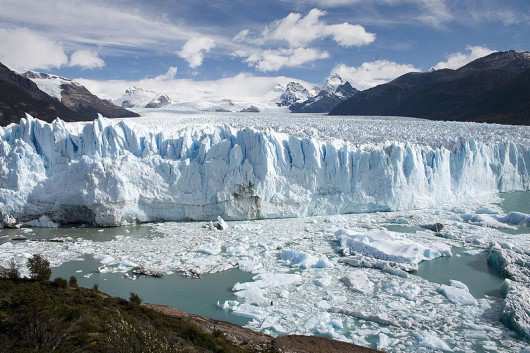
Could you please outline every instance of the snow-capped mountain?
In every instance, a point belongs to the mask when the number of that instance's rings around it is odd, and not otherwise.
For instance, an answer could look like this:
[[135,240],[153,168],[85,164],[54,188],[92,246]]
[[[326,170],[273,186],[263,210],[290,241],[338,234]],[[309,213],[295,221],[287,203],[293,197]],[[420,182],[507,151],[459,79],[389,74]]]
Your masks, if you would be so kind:
[[39,89],[60,102],[65,106],[79,115],[81,121],[82,118],[91,119],[95,118],[100,114],[110,118],[130,117],[139,116],[137,114],[117,106],[110,101],[101,99],[92,93],[85,87],[81,84],[73,80],[59,76],[45,73],[28,71],[22,74],[25,78],[29,79],[35,83]]
[[302,102],[308,100],[312,95],[310,91],[305,87],[301,84],[297,82],[289,82],[285,88],[279,99],[278,106],[286,106],[288,107],[294,104]]
[[350,83],[337,74],[332,74],[326,81],[318,93],[317,95],[311,96],[305,100],[289,105],[290,111],[298,113],[325,113],[330,111],[338,104],[356,94],[358,90],[352,87]]
[[155,91],[147,89],[140,87],[133,86],[133,87],[126,89],[124,94],[118,98],[113,102],[122,107],[127,108],[142,108],[144,107],[153,101],[158,97],[162,95]]
[[148,108],[160,108],[165,106],[171,103],[171,99],[168,95],[162,94],[157,96],[148,103],[145,107]]
[[[187,80],[159,81],[146,79],[117,92],[113,89],[102,93],[103,95],[112,97],[114,103],[125,108],[135,109],[140,112],[145,109],[153,109],[162,108],[166,110],[186,112],[250,112],[273,111],[287,111],[288,106],[298,102],[302,102],[315,95],[319,91],[312,84],[286,77],[269,78],[261,77],[251,77],[244,75],[240,75],[234,78],[210,82],[191,81]],[[96,84],[97,89],[103,87]]]

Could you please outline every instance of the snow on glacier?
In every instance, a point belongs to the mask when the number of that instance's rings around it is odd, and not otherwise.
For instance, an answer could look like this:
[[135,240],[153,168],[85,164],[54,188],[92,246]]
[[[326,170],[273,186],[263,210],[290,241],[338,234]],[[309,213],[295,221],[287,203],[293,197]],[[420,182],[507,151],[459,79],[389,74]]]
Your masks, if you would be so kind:
[[0,130],[0,203],[4,212],[26,221],[45,215],[58,223],[88,223],[107,226],[127,223],[166,220],[209,220],[221,216],[227,220],[289,217],[358,212],[398,210],[430,207],[441,204],[456,204],[471,198],[485,197],[498,191],[527,190],[530,184],[530,129],[525,127],[503,127],[485,124],[435,123],[412,119],[387,119],[336,118],[313,115],[285,120],[285,115],[252,117],[248,115],[182,115],[165,113],[165,120],[155,114],[150,117],[112,121],[101,117],[90,123],[67,123],[57,120],[50,124],[29,117]]

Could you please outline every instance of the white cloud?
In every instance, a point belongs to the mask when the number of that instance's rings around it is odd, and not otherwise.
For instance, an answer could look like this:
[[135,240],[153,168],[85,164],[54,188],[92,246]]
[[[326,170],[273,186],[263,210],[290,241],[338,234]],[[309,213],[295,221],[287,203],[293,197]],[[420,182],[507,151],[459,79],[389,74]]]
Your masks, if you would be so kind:
[[178,55],[186,60],[189,64],[191,68],[195,68],[201,66],[204,58],[204,55],[214,47],[215,47],[215,42],[212,38],[202,36],[202,37],[193,38],[187,41],[182,48],[178,53]]
[[177,72],[178,71],[176,66],[173,66],[169,67],[166,73],[159,75],[153,78],[155,80],[164,81],[171,80],[175,79]]
[[442,61],[433,66],[433,69],[437,70],[446,68],[451,69],[457,69],[476,59],[490,54],[495,51],[485,47],[477,46],[466,46],[466,52],[459,52],[448,55],[445,61]]
[[240,56],[246,57],[245,61],[258,70],[263,72],[276,71],[286,67],[296,67],[312,61],[328,58],[330,56],[327,52],[312,48],[284,48],[282,49],[275,49],[257,50],[254,52],[249,54],[241,53]]
[[281,92],[276,89],[279,84],[283,86],[292,81],[299,82],[308,87],[314,86],[307,82],[289,77],[281,76],[258,76],[250,74],[242,73],[237,75],[216,80],[167,79],[163,80],[159,79],[160,76],[133,81],[123,80],[91,80],[79,78],[75,80],[84,85],[92,92],[100,97],[110,99],[116,99],[122,96],[126,89],[134,86],[139,87],[178,98],[178,102],[183,104],[192,103],[198,106],[202,104],[229,99],[236,103],[253,104],[260,107],[276,100]]
[[69,66],[77,66],[83,68],[92,69],[97,68],[101,68],[105,66],[105,63],[103,59],[99,57],[98,53],[95,51],[83,49],[79,49],[72,53],[70,57]]
[[[80,47],[93,46],[111,48],[117,51],[145,49],[155,49],[169,53],[176,52],[183,42],[198,36],[204,36],[203,29],[199,30],[184,24],[169,21],[166,16],[147,13],[133,3],[124,1],[116,1],[112,2],[100,0],[87,1],[81,0],[1,0],[0,23],[7,23],[14,27],[23,24],[31,29],[45,30],[48,37],[62,42],[67,49],[76,49]],[[219,45],[223,45],[230,49],[235,49],[230,40],[214,34],[207,34]]]
[[342,64],[338,65],[332,70],[332,74],[336,73],[349,82],[356,88],[362,90],[370,88],[390,81],[408,72],[421,71],[412,65],[406,64],[401,64],[386,60],[378,60],[370,62],[366,62],[357,67],[353,67]]
[[19,71],[35,69],[45,69],[63,66],[69,61],[62,45],[35,32],[24,28],[17,29],[0,29],[0,61],[11,68]]
[[283,19],[274,22],[265,28],[261,35],[264,42],[277,41],[286,41],[290,47],[303,47],[316,40],[330,37],[334,39],[339,45],[347,47],[368,45],[375,40],[375,34],[367,32],[363,26],[346,23],[329,25],[321,21],[321,17],[326,15],[326,12],[318,9],[312,9],[305,17],[298,13],[291,13]]
[[[438,27],[454,19],[454,16],[449,7],[446,0],[298,0],[299,2],[318,6],[324,8],[349,7],[354,5],[359,9],[367,9],[361,18],[366,21],[372,16],[376,15],[378,21],[384,21],[390,22],[394,21],[410,23],[412,21],[420,22],[432,26]],[[401,13],[392,14],[392,18],[388,18],[389,14],[379,13],[377,6],[404,6],[405,9],[408,5],[414,6],[415,10],[412,14],[406,9]],[[380,17],[385,17],[384,20]]]

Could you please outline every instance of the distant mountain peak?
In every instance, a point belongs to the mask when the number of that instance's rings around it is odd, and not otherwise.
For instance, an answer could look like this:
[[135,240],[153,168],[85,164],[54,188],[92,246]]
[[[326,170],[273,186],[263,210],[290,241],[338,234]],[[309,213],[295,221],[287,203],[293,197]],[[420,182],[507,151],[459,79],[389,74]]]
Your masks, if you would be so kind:
[[530,52],[525,51],[521,52],[511,50],[507,51],[495,52],[486,56],[477,59],[458,69],[458,71],[475,70],[498,70],[514,72],[521,72],[530,68]]
[[284,91],[280,97],[278,105],[281,106],[290,106],[296,103],[304,101],[308,99],[311,95],[308,89],[301,84],[297,82],[292,81],[287,84]]

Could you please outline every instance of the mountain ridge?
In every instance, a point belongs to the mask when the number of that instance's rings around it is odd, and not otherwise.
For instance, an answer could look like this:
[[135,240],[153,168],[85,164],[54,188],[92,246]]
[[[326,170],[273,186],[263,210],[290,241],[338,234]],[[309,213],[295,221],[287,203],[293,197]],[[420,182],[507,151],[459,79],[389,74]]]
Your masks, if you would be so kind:
[[406,116],[438,120],[466,121],[530,125],[530,92],[530,65],[530,54],[526,52],[507,51],[505,52],[496,52],[473,61],[456,70],[444,69],[427,72],[408,73],[386,83],[361,92],[339,104],[331,111],[329,115],[383,115]]

